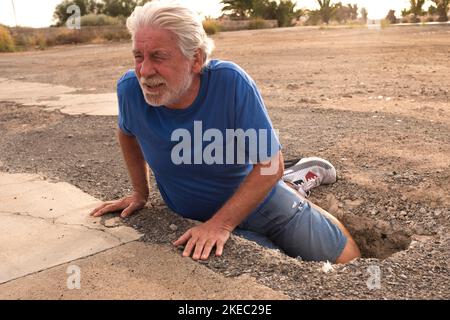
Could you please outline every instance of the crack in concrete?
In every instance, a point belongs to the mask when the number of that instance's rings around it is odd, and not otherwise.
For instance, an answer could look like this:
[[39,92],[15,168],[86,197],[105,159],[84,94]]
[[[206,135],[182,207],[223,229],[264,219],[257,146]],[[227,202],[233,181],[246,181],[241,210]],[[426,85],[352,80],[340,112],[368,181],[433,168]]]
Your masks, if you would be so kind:
[[64,217],[64,216],[53,217],[51,218],[40,217],[32,215],[28,212],[22,212],[4,211],[0,211],[0,213],[12,215],[16,216],[20,216],[32,218],[42,220],[46,222],[50,222],[52,224],[67,226],[76,226],[85,228],[89,230],[98,231],[103,232],[112,237],[121,243],[125,243],[121,238],[111,233],[107,232],[108,229],[113,229],[116,227],[113,227],[105,229],[92,227],[87,225],[79,224],[74,224],[55,221],[58,219]]
[[0,211],[0,214],[7,214],[17,216],[21,216],[26,217],[43,220],[47,222],[51,221],[52,224],[55,224],[55,220],[63,216],[60,216],[48,218],[43,217],[35,216],[30,213],[25,211],[25,212],[6,211],[2,211],[4,210]]

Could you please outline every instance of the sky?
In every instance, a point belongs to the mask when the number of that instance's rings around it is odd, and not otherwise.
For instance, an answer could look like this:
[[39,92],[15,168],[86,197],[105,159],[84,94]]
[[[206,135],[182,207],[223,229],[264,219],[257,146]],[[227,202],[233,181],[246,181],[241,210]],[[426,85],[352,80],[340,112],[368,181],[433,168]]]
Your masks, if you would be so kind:
[[[41,27],[47,27],[53,23],[52,16],[56,6],[62,0],[0,0],[0,23],[12,26],[16,25],[12,3],[14,3],[18,25],[22,26]],[[358,4],[359,9],[364,7],[368,9],[370,19],[379,19],[384,18],[389,10],[393,9],[397,10],[397,14],[399,17],[401,9],[409,7],[409,0],[340,0],[345,4],[349,3]],[[177,0],[189,6],[197,12],[204,16],[208,16],[217,17],[221,15],[221,7],[220,0]],[[318,7],[316,0],[297,0],[297,7],[314,9]],[[334,2],[339,2],[339,0],[335,0]]]

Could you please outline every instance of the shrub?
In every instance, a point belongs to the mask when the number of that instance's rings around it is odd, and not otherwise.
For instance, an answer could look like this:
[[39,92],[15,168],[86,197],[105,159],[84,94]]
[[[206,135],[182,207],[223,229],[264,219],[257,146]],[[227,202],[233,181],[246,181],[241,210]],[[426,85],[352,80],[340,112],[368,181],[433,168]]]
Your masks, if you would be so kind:
[[96,26],[117,25],[122,25],[122,21],[120,18],[116,17],[112,17],[102,14],[97,15],[95,14],[87,14],[89,15],[82,16],[81,19],[81,26]]
[[30,44],[32,39],[31,38],[31,37],[27,35],[22,33],[19,33],[14,36],[14,40],[16,47],[16,49],[23,48],[27,48],[31,46]]
[[83,44],[86,43],[102,43],[108,41],[121,41],[131,39],[131,36],[125,26],[122,25],[118,26],[89,26],[83,27],[79,30],[71,30],[63,27],[59,28],[43,28],[39,29],[27,28],[17,28],[5,29],[10,32],[14,45],[14,50],[45,49],[57,45]]
[[9,31],[6,27],[0,26],[0,52],[11,52],[15,51],[15,44],[13,39]]
[[41,50],[43,50],[47,48],[47,46],[48,46],[46,37],[42,34],[40,34],[36,36],[35,41],[35,47],[36,47]]
[[383,28],[383,29],[388,27],[392,24],[391,23],[388,19],[382,19],[380,23],[381,28]]
[[109,41],[116,41],[127,40],[131,39],[131,36],[129,32],[125,29],[121,30],[110,30],[106,31],[98,36],[101,38],[105,39]]
[[64,30],[64,31],[58,34],[52,42],[57,45],[74,44],[86,43],[93,39],[94,39],[94,34],[83,33],[81,30]]
[[428,14],[426,15],[422,17],[421,16],[421,21],[424,22],[434,22],[436,20],[434,16],[430,14]]
[[398,23],[398,20],[395,15],[395,10],[390,10],[385,19],[387,21],[391,24],[395,24]]
[[307,20],[305,21],[305,25],[310,26],[315,26],[320,24],[321,23],[321,19],[320,12],[317,10],[310,10],[309,12],[308,10]]
[[248,29],[261,29],[268,28],[268,26],[264,20],[265,19],[260,18],[257,18],[253,19],[249,22]]
[[212,35],[218,33],[220,30],[220,28],[218,24],[215,20],[211,19],[207,19],[203,21],[203,27],[205,31],[208,35]]

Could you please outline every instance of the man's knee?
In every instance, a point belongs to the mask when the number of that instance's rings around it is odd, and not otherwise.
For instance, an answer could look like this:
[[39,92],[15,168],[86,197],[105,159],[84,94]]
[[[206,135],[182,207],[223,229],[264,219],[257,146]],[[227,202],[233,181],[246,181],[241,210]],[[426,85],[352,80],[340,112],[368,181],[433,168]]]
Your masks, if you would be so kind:
[[336,261],[336,263],[341,264],[347,263],[356,258],[362,257],[359,249],[354,240],[350,237],[348,237],[348,240],[341,254]]

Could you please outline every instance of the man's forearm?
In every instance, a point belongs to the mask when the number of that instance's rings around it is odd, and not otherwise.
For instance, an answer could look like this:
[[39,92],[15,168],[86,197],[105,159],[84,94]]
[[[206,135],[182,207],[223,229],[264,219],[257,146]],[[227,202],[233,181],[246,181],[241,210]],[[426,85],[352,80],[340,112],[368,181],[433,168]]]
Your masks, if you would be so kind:
[[[270,191],[282,176],[284,170],[283,159],[281,152],[279,152],[279,155],[273,159],[270,165],[257,164],[250,173],[244,180],[236,192],[210,220],[222,225],[231,232],[233,230],[261,203]],[[268,168],[270,166],[277,169],[273,174],[262,174],[263,170]]]
[[128,136],[123,133],[118,128],[118,138],[122,151],[123,156],[125,161],[134,191],[137,192],[147,199],[149,194],[148,177],[148,168],[140,147],[135,137]]

